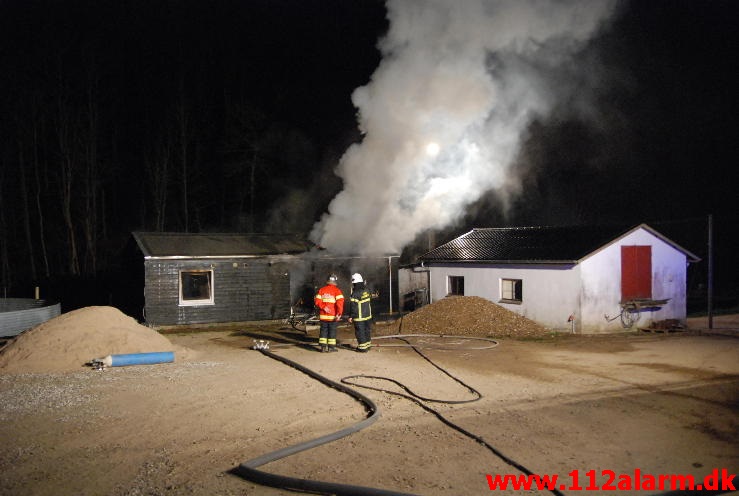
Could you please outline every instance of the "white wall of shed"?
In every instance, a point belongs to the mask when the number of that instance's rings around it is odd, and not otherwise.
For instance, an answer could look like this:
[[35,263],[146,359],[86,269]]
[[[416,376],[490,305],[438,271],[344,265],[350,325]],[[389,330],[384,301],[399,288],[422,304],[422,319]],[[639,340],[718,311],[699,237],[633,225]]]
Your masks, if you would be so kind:
[[621,310],[621,246],[651,246],[652,280],[652,299],[669,299],[668,303],[658,309],[642,311],[635,325],[640,328],[665,319],[676,319],[684,323],[687,311],[686,290],[687,259],[684,253],[644,229],[638,229],[604,248],[581,262],[582,291],[581,304],[581,321],[582,331],[588,333],[601,333],[625,331],[624,327],[619,317]]
[[[569,332],[573,324],[566,322],[571,314],[575,317],[575,331],[579,333],[608,333],[626,331],[621,320],[621,246],[652,246],[652,299],[669,299],[668,303],[658,309],[643,310],[635,326],[643,327],[662,320],[673,319],[685,323],[687,308],[687,257],[683,252],[644,229],[640,228],[613,242],[576,265],[546,265],[433,264],[429,266],[432,303],[447,296],[449,276],[464,276],[464,295],[482,297],[552,329]],[[521,279],[523,283],[523,300],[520,304],[501,302],[500,279]]]
[[[468,264],[430,266],[432,302],[446,297],[449,291],[448,284],[449,276],[464,276],[464,296],[477,296],[485,298],[507,309],[552,329],[569,332],[572,326],[568,321],[569,314],[578,313],[580,288],[578,266],[564,265],[500,265]],[[512,303],[501,301],[501,279],[522,279],[522,303]]]

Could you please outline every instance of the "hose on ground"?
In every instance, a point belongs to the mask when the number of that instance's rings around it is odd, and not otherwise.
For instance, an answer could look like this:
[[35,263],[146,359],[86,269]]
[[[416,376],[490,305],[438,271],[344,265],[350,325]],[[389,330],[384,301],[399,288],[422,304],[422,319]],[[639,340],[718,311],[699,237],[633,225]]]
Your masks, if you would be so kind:
[[[281,449],[244,462],[231,472],[247,480],[266,486],[298,491],[341,496],[417,496],[409,493],[403,493],[375,488],[304,479],[273,474],[256,469],[265,464],[334,441],[368,427],[378,420],[380,416],[379,410],[372,400],[344,384],[377,391],[404,398],[413,402],[448,426],[482,445],[510,466],[529,476],[533,474],[529,469],[506,455],[479,436],[452,422],[425,403],[443,403],[448,404],[476,402],[482,397],[480,393],[439,366],[418,349],[427,347],[410,344],[405,338],[412,337],[440,336],[427,334],[406,334],[377,337],[373,339],[399,339],[406,342],[402,346],[411,348],[432,365],[468,389],[476,397],[468,400],[452,401],[427,398],[416,394],[403,384],[393,379],[377,376],[360,375],[348,376],[341,379],[341,384],[331,380],[293,361],[262,349],[257,350],[265,355],[288,365],[302,372],[324,384],[351,396],[363,404],[368,412],[367,418],[351,426],[331,434]],[[356,380],[361,378],[388,381],[400,387],[406,394],[358,383]],[[705,490],[699,493],[707,496],[725,494],[731,491],[723,490]],[[683,490],[660,493],[654,496],[678,496],[684,494]],[[552,488],[549,492],[558,496],[565,496],[559,490]],[[496,341],[485,338],[469,338],[493,341],[493,345],[483,349],[491,348],[498,345]],[[443,336],[457,338],[461,336]]]
[[[330,434],[301,443],[283,448],[242,463],[233,472],[245,479],[263,485],[291,490],[341,496],[416,496],[409,493],[403,493],[375,488],[298,478],[274,474],[259,470],[256,468],[271,462],[342,438],[367,427],[377,421],[380,415],[378,408],[372,400],[344,384],[373,390],[404,398],[413,402],[448,426],[484,446],[508,465],[527,475],[534,475],[529,469],[504,454],[481,437],[452,422],[425,403],[459,404],[477,401],[483,397],[479,392],[438,365],[420,351],[419,346],[411,344],[406,338],[424,336],[439,337],[435,335],[394,335],[382,337],[401,340],[421,357],[440,371],[467,389],[475,397],[465,400],[443,400],[423,397],[415,393],[409,388],[395,379],[380,376],[356,375],[345,377],[338,383],[293,361],[263,349],[257,350],[265,355],[294,368],[328,386],[347,394],[362,403],[369,414],[367,418],[353,425]],[[367,379],[391,382],[402,389],[404,393],[358,383],[357,379]],[[564,496],[557,489],[549,489],[555,496]],[[490,348],[499,345],[496,341],[485,338],[469,338],[488,340],[494,343]],[[457,338],[461,336],[446,336]]]
[[[467,403],[477,401],[483,397],[479,392],[456,377],[438,365],[418,349],[402,337],[395,337],[406,342],[416,353],[439,370],[466,388],[477,397],[469,400],[453,401],[425,398],[414,393],[407,387],[394,379],[376,376],[358,375],[350,376],[340,379],[342,383],[377,391],[403,398],[413,402],[429,413],[433,415],[446,425],[482,445],[507,464],[512,467],[527,475],[535,474],[520,463],[506,455],[494,446],[486,441],[482,437],[471,432],[448,419],[438,411],[425,404],[430,402],[437,403],[452,404]],[[397,385],[404,390],[407,394],[379,387],[369,386],[355,381],[361,378],[387,381]],[[558,496],[564,495],[556,489],[549,489],[549,491]]]
[[[481,393],[472,387],[453,375],[443,368],[438,365],[427,356],[421,352],[418,346],[412,344],[405,338],[408,336],[428,336],[426,335],[416,334],[418,335],[401,335],[387,336],[403,341],[404,343],[435,368],[468,390],[475,397],[465,400],[443,400],[430,398],[418,395],[405,385],[394,379],[380,376],[360,375],[347,376],[341,379],[342,383],[395,395],[410,399],[418,404],[421,404],[418,402],[452,404],[461,404],[475,402],[482,398]],[[384,389],[360,384],[350,380],[363,378],[391,382],[409,394],[405,395]],[[497,346],[497,341],[493,346]]]
[[[460,349],[471,351],[491,349],[499,345],[497,340],[490,338],[474,336],[468,336],[437,334],[392,334],[394,335],[372,336],[373,347],[380,348],[401,347],[405,348],[412,347],[419,349],[452,350],[460,351]],[[261,338],[272,338],[269,348],[276,349],[292,347],[296,345],[313,348],[315,339],[309,341],[305,339],[298,340],[282,334],[278,337],[273,333],[261,333],[243,332],[243,335]],[[426,343],[421,344],[417,343],[410,343],[406,341],[402,344],[393,343],[391,344],[379,344],[377,341],[393,339],[405,339],[407,338],[440,338],[446,340],[454,339],[461,341],[482,341],[484,344],[477,346],[466,346],[462,349],[459,343],[454,343],[450,345],[445,345]],[[352,342],[356,342],[356,339],[350,339],[343,342],[342,347],[350,349],[352,348],[345,343]]]
[[365,407],[369,415],[362,421],[333,433],[277,450],[244,462],[235,469],[234,473],[247,480],[267,486],[306,492],[315,492],[323,494],[331,494],[339,496],[415,496],[411,494],[367,487],[291,477],[274,474],[256,469],[266,464],[286,457],[339,439],[372,425],[380,416],[379,410],[373,401],[366,396],[346,386],[331,380],[293,361],[265,350],[257,350],[271,358],[279,361],[300,371],[324,384],[348,395],[362,403]]
[[[464,350],[481,350],[492,349],[500,344],[497,340],[489,338],[474,336],[446,335],[442,334],[392,334],[394,335],[377,336],[373,337],[373,346],[384,347],[410,347],[416,349],[456,350],[460,349],[458,342],[447,346],[435,344],[418,344],[410,343],[406,338],[433,338],[454,339],[464,341],[482,341],[488,344],[472,347],[465,347]],[[403,341],[405,344],[377,344],[376,340],[397,339]]]

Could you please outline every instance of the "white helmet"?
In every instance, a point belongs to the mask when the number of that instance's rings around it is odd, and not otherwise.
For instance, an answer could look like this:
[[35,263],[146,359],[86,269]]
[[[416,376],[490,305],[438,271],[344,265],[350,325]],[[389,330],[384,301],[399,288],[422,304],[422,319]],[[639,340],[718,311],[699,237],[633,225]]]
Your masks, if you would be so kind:
[[354,273],[351,278],[351,282],[352,284],[356,283],[360,283],[364,282],[362,277],[361,274],[357,273]]

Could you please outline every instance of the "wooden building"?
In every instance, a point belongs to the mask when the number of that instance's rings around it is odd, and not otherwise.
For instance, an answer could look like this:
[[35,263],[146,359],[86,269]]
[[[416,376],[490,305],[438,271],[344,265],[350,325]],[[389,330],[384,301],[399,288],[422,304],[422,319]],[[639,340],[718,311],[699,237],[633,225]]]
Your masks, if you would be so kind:
[[338,274],[340,287],[348,297],[350,289],[350,277],[353,272],[361,272],[378,296],[375,305],[376,313],[397,311],[397,256],[379,257],[332,256],[298,235],[133,232],[133,237],[144,258],[144,321],[151,326],[160,326],[283,319],[289,315],[291,306],[302,306],[312,310],[312,299],[317,288],[323,285],[330,273]]

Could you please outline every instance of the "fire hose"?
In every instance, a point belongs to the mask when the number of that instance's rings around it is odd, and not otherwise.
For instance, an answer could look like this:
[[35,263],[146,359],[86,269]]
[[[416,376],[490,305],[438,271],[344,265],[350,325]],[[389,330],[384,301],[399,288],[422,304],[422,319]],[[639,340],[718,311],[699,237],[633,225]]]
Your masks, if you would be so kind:
[[268,473],[257,468],[266,464],[306,450],[340,439],[365,428],[376,422],[380,416],[380,412],[374,402],[364,395],[344,385],[331,380],[293,361],[275,354],[264,348],[257,348],[261,353],[290,366],[300,371],[326,385],[350,396],[362,403],[369,414],[365,419],[353,425],[330,434],[280,449],[242,463],[235,469],[235,473],[247,480],[267,486],[299,491],[351,496],[365,495],[370,496],[414,496],[407,493],[402,493],[374,488],[291,477]]
[[[369,415],[365,419],[353,425],[330,434],[280,449],[241,463],[233,472],[245,479],[263,485],[291,490],[343,496],[415,496],[415,495],[375,488],[298,478],[268,473],[257,468],[261,466],[286,457],[340,439],[374,424],[380,418],[380,412],[372,400],[344,384],[382,392],[404,398],[415,403],[448,426],[475,441],[485,447],[507,464],[527,475],[533,475],[532,471],[504,454],[481,437],[452,422],[426,403],[460,404],[477,401],[483,397],[479,392],[438,365],[407,340],[408,337],[439,336],[415,334],[386,336],[381,337],[398,339],[406,343],[400,346],[410,347],[426,361],[468,390],[474,397],[470,399],[453,401],[428,398],[416,394],[405,385],[394,379],[379,376],[355,375],[342,378],[340,384],[291,360],[268,351],[269,346],[267,342],[262,340],[256,341],[255,349],[268,357],[279,361],[300,371],[326,385],[350,396],[363,404]],[[404,393],[359,383],[361,379],[387,381],[401,388]],[[484,338],[471,338],[495,343],[490,348],[498,345],[495,340]],[[558,490],[550,488],[550,492],[558,496],[564,496]],[[463,336],[443,336],[450,338],[467,338]]]

